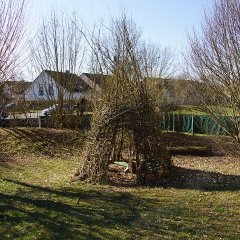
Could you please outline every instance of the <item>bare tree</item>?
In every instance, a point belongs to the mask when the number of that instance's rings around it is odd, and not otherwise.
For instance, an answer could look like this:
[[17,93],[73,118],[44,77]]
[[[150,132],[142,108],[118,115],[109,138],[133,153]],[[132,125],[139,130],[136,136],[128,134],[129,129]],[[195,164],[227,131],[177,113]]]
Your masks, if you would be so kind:
[[17,1],[13,0],[0,0],[0,90],[0,98],[1,102],[4,102],[5,94],[3,85],[4,81],[14,78],[18,74],[21,69],[22,65],[22,54],[24,50],[23,48],[24,38],[24,34],[26,30],[25,26],[25,22],[26,0],[20,0]]
[[[163,79],[172,77],[174,70],[174,55],[170,48],[163,48],[159,45],[143,41],[141,31],[132,20],[125,19],[126,23],[125,29],[128,36],[121,35],[115,33],[122,32],[122,24],[118,20],[120,19],[113,19],[110,28],[103,25],[92,34],[86,37],[92,50],[91,66],[90,67],[91,72],[96,73],[96,77],[99,77],[99,74],[104,75],[112,75],[116,72],[120,71],[119,67],[120,59],[124,58],[122,69],[121,72],[125,72],[128,76],[127,78],[133,82],[137,76],[139,81],[144,81],[154,100],[160,105],[163,88]],[[105,78],[105,81],[100,81],[104,90],[105,87],[104,98],[108,97],[112,98],[112,90],[106,88],[118,89],[116,94],[122,98],[124,98],[125,94],[128,94],[124,87],[121,92],[118,81],[123,82],[122,78],[119,78],[114,81]],[[125,56],[127,52],[131,52],[135,59],[136,65],[135,67],[131,66],[133,61],[130,56]],[[127,37],[129,42],[127,48],[126,45]],[[126,31],[131,29],[131,33]],[[124,47],[129,49],[124,49]]]
[[63,108],[63,104],[67,102],[70,106],[72,103],[74,90],[82,86],[78,86],[78,76],[75,74],[79,74],[84,56],[85,50],[82,36],[81,25],[77,19],[77,15],[74,13],[71,17],[66,14],[59,15],[55,12],[52,12],[50,19],[44,19],[43,21],[38,35],[32,43],[32,62],[34,69],[38,74],[44,70],[47,70],[49,78],[46,78],[41,81],[37,87],[44,93],[45,97],[57,106],[58,110],[57,112],[60,123],[62,126]]
[[190,51],[187,60],[191,77],[196,81],[196,94],[199,95],[199,106],[206,112],[211,115],[216,122],[229,134],[239,142],[240,142],[240,28],[240,0],[214,0],[213,8],[211,12],[205,14],[204,23],[202,24],[201,33],[199,34],[195,32],[189,39]]
[[[165,67],[158,65],[160,59],[158,49],[151,46],[150,49],[144,42],[141,37],[141,33],[133,21],[128,19],[124,13],[120,18],[111,20],[113,21],[109,28],[99,30],[97,35],[91,38],[90,42],[93,53],[92,70],[95,74],[97,82],[101,82],[103,90],[100,100],[97,101],[94,111],[91,131],[89,135],[84,153],[83,165],[80,169],[80,174],[81,178],[87,178],[94,181],[103,181],[107,179],[107,176],[109,164],[125,157],[132,169],[135,168],[138,183],[143,184],[149,182],[158,180],[166,174],[169,174],[171,167],[171,161],[161,140],[160,130],[158,124],[158,118],[154,106],[155,100],[148,84],[148,78],[155,76],[162,73]],[[126,150],[129,154],[124,157]]]

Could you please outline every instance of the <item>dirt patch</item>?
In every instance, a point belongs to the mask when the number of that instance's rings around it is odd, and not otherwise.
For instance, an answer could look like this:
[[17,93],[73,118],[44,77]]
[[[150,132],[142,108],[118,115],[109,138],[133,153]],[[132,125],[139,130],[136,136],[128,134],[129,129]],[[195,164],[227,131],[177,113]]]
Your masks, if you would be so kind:
[[[175,167],[171,178],[155,184],[167,187],[186,188],[204,190],[240,190],[240,144],[237,143],[229,137],[205,136],[195,136],[178,133],[163,133],[163,141],[165,142],[166,146],[176,150],[176,153],[181,153],[180,155],[175,154],[172,158]],[[110,169],[111,170],[109,175],[111,183],[118,186],[131,186],[135,185],[135,175],[128,174],[124,173],[124,167],[112,165]],[[194,154],[190,153],[196,148]],[[204,155],[205,152],[211,154],[207,155]]]
[[116,186],[124,186],[122,187],[131,186],[135,186],[136,184],[136,175],[134,174],[128,173],[130,172],[125,172],[126,167],[121,166],[114,164],[110,164],[109,167],[108,178],[109,176],[109,183]]
[[[178,188],[185,189],[210,190],[225,191],[240,190],[240,159],[231,157],[201,157],[181,156],[177,156],[173,158],[173,160],[175,166],[172,173],[171,177],[155,183],[154,186],[158,186]],[[136,186],[136,177],[134,174],[126,173],[124,172],[125,168],[120,166],[115,165],[111,165],[109,175],[110,181],[109,183],[115,186],[124,187],[131,187]]]

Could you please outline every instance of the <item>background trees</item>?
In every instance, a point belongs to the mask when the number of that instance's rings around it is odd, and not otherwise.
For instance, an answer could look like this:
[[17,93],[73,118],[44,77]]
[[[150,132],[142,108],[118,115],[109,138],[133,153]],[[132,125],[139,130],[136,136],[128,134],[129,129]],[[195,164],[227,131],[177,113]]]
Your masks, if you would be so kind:
[[196,82],[196,86],[199,102],[199,106],[205,111],[210,114],[219,125],[225,129],[225,131],[235,138],[240,143],[240,28],[240,0],[234,0],[230,1],[226,0],[215,0],[213,8],[211,12],[205,15],[204,22],[201,27],[201,34],[195,33],[190,37],[189,42],[190,50],[188,60],[188,64],[191,76]]
[[64,72],[68,71],[71,72],[78,73],[80,69],[84,54],[83,39],[82,35],[81,26],[78,18],[76,13],[71,14],[71,16],[65,13],[59,14],[55,11],[52,11],[49,18],[44,18],[38,32],[36,39],[32,43],[31,47],[32,53],[32,57],[34,68],[38,72],[44,69],[51,70],[49,71]]
[[21,69],[23,61],[23,57],[24,47],[24,34],[26,30],[25,20],[26,4],[25,0],[14,1],[16,0],[10,0],[6,1],[2,0],[0,2],[0,102],[4,103],[6,98],[8,98],[5,93],[3,85],[4,81],[12,79],[18,74]]
[[[55,81],[53,82],[51,77],[45,79],[42,85],[42,90],[47,92],[48,100],[52,101],[52,104],[57,104],[57,112],[60,123],[62,125],[63,108],[63,104],[67,102],[71,105],[73,97],[73,91],[78,83],[76,74],[80,74],[83,59],[84,59],[85,48],[83,44],[82,29],[77,16],[74,12],[71,16],[64,14],[60,15],[53,11],[48,19],[44,19],[39,30],[36,38],[31,45],[31,53],[33,69],[38,74],[44,70],[48,71]],[[55,89],[52,86],[56,86],[57,95],[52,93]]]

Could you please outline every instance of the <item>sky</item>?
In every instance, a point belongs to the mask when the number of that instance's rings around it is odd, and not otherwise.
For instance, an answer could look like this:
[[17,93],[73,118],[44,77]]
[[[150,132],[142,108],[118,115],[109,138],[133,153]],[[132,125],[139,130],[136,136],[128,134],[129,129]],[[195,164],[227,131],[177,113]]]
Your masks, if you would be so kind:
[[65,11],[71,12],[76,11],[85,23],[90,27],[95,23],[102,21],[107,24],[110,20],[112,18],[119,16],[123,8],[127,13],[127,15],[131,16],[138,27],[141,27],[144,39],[153,43],[158,44],[163,47],[169,47],[174,51],[177,56],[184,52],[187,40],[187,34],[191,33],[194,26],[196,29],[200,26],[204,13],[204,8],[207,12],[211,7],[213,0],[28,0],[31,14],[30,14],[29,19],[31,27],[37,28],[38,25],[43,17],[47,17],[52,8],[60,12]]
[[178,49],[186,42],[186,34],[190,32],[195,25],[196,29],[202,21],[204,8],[209,9],[213,0],[29,0],[29,6],[31,10],[32,18],[35,25],[41,20],[42,16],[47,16],[51,9],[56,9],[61,12],[67,10],[70,12],[75,11],[90,25],[101,20],[108,22],[111,17],[119,16],[122,9],[124,8],[129,16],[131,16],[138,26],[142,28],[145,39],[166,46],[174,47]]

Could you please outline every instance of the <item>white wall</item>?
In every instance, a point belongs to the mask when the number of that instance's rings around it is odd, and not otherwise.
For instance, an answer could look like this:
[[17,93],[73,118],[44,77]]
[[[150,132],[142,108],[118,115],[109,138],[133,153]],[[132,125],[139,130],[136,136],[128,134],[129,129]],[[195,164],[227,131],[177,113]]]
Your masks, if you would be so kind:
[[[44,71],[40,73],[40,74],[25,91],[24,93],[25,95],[25,99],[28,100],[48,100],[52,98],[56,98],[57,95],[57,91],[55,81]],[[54,94],[53,96],[49,96],[48,87],[49,83],[53,85]],[[43,88],[43,94],[42,97],[39,93],[39,87],[42,86]]]
[[[24,92],[26,101],[27,100],[57,100],[58,96],[58,89],[55,81],[44,71],[40,73],[40,74],[33,82]],[[70,94],[67,90],[62,88],[61,91],[63,91],[64,99],[69,99]],[[49,85],[51,85],[53,89],[53,95],[50,94],[49,89]],[[39,92],[39,88],[42,87],[43,93],[43,95],[42,96]],[[79,98],[79,94],[73,97]]]
[[[26,100],[57,100],[58,96],[58,89],[54,80],[44,71],[40,73],[40,74],[24,92],[24,96]],[[84,96],[89,99],[91,98],[91,90],[89,90],[85,92],[76,92],[72,93],[68,92],[65,88],[60,90],[63,91],[64,99],[78,99],[82,96]],[[48,87],[50,83],[53,87],[53,93],[55,94],[51,95],[49,93],[49,89]],[[39,87],[43,85],[43,96],[39,95]]]

